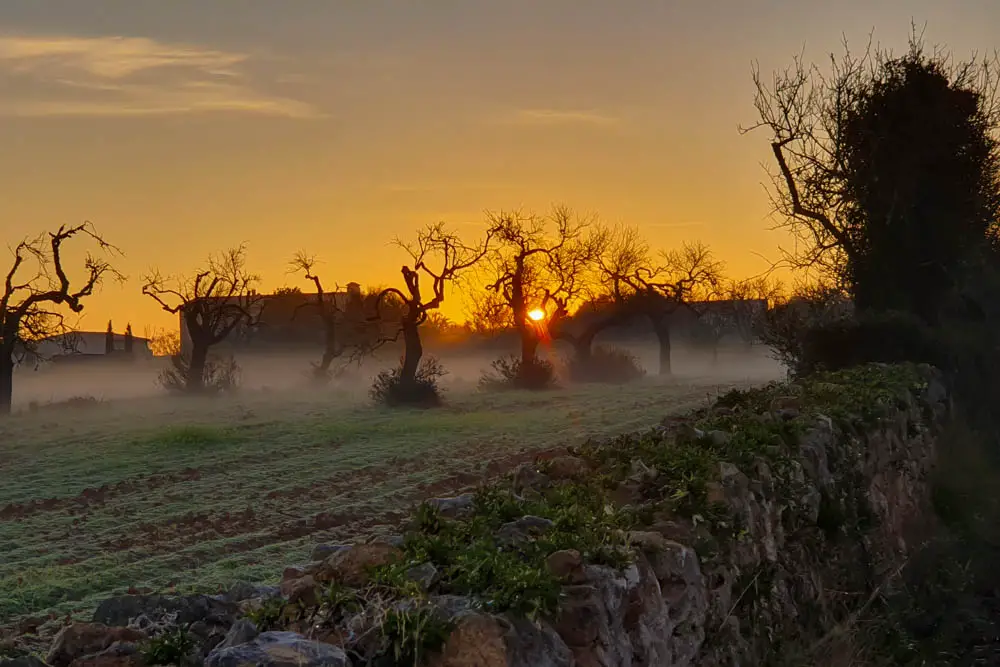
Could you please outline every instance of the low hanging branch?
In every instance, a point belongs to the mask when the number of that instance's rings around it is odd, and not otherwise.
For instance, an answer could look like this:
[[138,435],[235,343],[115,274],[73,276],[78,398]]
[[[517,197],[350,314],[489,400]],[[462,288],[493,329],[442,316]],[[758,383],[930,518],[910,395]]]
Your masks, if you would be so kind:
[[0,297],[0,414],[8,414],[11,408],[13,389],[13,371],[16,357],[30,352],[41,339],[66,330],[64,323],[64,309],[77,314],[83,310],[83,300],[93,294],[108,274],[123,281],[123,276],[114,269],[108,260],[88,254],[84,260],[85,276],[76,288],[64,268],[62,252],[64,243],[76,237],[85,237],[96,243],[104,255],[122,255],[121,251],[103,239],[90,222],[72,226],[62,226],[54,232],[21,241],[13,250],[13,262],[4,279],[3,293]]
[[207,267],[195,274],[193,278],[164,278],[157,270],[145,275],[142,293],[153,299],[168,313],[181,315],[191,343],[190,357],[183,360],[183,390],[190,392],[199,392],[205,389],[205,376],[209,349],[229,337],[237,328],[253,326],[259,322],[262,310],[262,298],[255,288],[261,278],[246,269],[246,253],[244,245],[209,258]]

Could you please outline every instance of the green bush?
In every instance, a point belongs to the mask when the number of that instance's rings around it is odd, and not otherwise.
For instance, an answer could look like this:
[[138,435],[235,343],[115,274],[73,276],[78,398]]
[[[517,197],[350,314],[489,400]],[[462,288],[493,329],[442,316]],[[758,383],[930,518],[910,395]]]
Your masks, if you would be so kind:
[[479,383],[480,388],[486,390],[516,389],[539,390],[553,388],[556,383],[555,367],[549,360],[534,358],[530,364],[523,364],[521,358],[512,355],[496,359],[491,365],[492,371],[485,372],[481,377]]
[[439,379],[448,373],[436,358],[428,357],[422,361],[413,380],[409,381],[403,378],[401,365],[390,370],[380,372],[376,377],[368,394],[375,403],[391,407],[399,407],[403,406],[425,408],[439,407],[442,403],[441,390],[439,386]]

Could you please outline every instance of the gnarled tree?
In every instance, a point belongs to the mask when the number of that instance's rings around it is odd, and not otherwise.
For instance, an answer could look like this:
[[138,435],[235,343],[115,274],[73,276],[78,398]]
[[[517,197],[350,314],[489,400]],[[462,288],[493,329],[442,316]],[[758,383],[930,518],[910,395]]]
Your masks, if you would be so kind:
[[364,298],[360,291],[356,293],[348,293],[345,303],[338,302],[337,296],[340,291],[336,286],[334,293],[328,293],[315,269],[317,260],[303,252],[298,252],[291,261],[292,268],[303,275],[305,279],[313,283],[316,292],[312,299],[303,305],[310,307],[316,311],[322,322],[324,330],[324,350],[319,364],[313,364],[314,373],[317,378],[328,378],[333,361],[343,356],[350,349],[350,359],[360,361],[367,347],[364,343],[367,331],[370,327],[364,312]]
[[419,328],[428,320],[429,315],[444,303],[448,286],[462,278],[464,273],[483,259],[489,250],[492,232],[488,232],[483,240],[473,245],[463,242],[457,234],[448,230],[442,223],[427,226],[419,232],[415,241],[407,243],[397,239],[395,243],[410,255],[413,265],[402,265],[403,288],[389,287],[380,291],[376,299],[376,320],[384,320],[384,308],[396,298],[402,305],[398,331],[393,338],[383,338],[381,342],[403,338],[404,351],[398,380],[404,385],[414,384],[424,351]]
[[206,267],[196,272],[193,277],[165,278],[157,270],[145,275],[142,293],[154,299],[166,312],[181,316],[191,344],[190,353],[182,360],[183,390],[197,394],[205,389],[206,366],[210,348],[223,341],[239,328],[252,326],[258,322],[262,309],[262,298],[255,289],[260,278],[246,269],[246,247],[242,245],[208,258]]
[[671,327],[675,314],[685,308],[697,315],[698,311],[693,302],[705,299],[715,290],[721,279],[723,264],[715,259],[708,247],[700,243],[686,243],[679,249],[661,252],[657,258],[652,257],[647,246],[637,240],[616,265],[605,264],[606,277],[622,294],[629,310],[647,317],[659,343],[659,373],[666,376],[672,373],[671,355],[672,349]]
[[[488,289],[499,296],[506,305],[521,339],[520,368],[530,368],[536,361],[537,350],[542,338],[542,326],[555,338],[563,338],[573,343],[575,339],[561,326],[573,310],[594,295],[597,282],[597,260],[608,245],[608,232],[593,221],[577,217],[566,207],[556,207],[548,218],[514,213],[502,213],[490,216],[489,229],[498,241],[488,264]],[[530,317],[534,310],[544,311],[546,317],[538,324]]]
[[1000,127],[1000,62],[995,58],[952,64],[944,53],[925,54],[921,41],[914,35],[908,52],[900,56],[870,46],[858,57],[847,51],[841,60],[831,57],[832,68],[827,74],[798,60],[767,83],[756,68],[753,72],[759,121],[746,131],[760,127],[769,133],[776,172],[772,173],[772,200],[782,223],[797,239],[797,251],[787,255],[795,266],[819,269],[824,279],[850,292],[859,310],[906,310],[933,324],[974,279],[970,270],[996,239],[1000,210],[1000,147],[996,133]]
[[41,339],[60,332],[65,332],[64,320],[65,310],[79,314],[83,309],[83,300],[92,295],[106,275],[122,278],[107,260],[88,254],[83,262],[84,275],[79,280],[72,280],[66,272],[63,255],[64,243],[76,237],[85,237],[96,243],[104,254],[121,254],[118,250],[103,239],[89,222],[74,226],[62,226],[54,232],[23,240],[13,250],[13,261],[6,275],[0,300],[0,414],[10,414],[13,395],[13,373],[18,356],[29,353]]

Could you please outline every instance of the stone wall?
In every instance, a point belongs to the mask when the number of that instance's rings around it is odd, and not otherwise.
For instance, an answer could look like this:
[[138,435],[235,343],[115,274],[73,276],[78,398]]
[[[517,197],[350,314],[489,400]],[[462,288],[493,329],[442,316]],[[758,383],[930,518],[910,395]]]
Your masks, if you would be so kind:
[[724,395],[711,407],[684,418],[673,418],[649,431],[588,445],[519,469],[513,476],[458,497],[428,501],[400,531],[353,545],[317,545],[311,563],[289,567],[275,586],[240,585],[226,595],[185,597],[121,596],[102,603],[91,624],[67,625],[55,639],[45,661],[54,667],[190,662],[222,667],[246,664],[561,667],[817,664],[837,630],[893,576],[928,526],[929,487],[937,439],[950,414],[949,399],[938,373],[929,367],[871,366],[795,383]]

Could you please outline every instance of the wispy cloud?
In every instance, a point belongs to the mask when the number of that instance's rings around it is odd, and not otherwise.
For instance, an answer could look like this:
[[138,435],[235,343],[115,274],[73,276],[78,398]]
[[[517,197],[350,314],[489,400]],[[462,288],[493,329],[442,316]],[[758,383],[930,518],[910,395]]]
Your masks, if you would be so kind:
[[503,122],[510,124],[523,125],[575,125],[612,126],[620,123],[620,118],[594,110],[564,109],[521,109],[506,117]]
[[0,78],[8,92],[0,103],[0,116],[125,116],[212,112],[248,113],[297,118],[315,117],[320,113],[307,103],[265,92],[252,77],[248,67],[250,57],[246,54],[209,49],[191,45],[166,43],[147,38],[125,37],[53,37],[0,35]]

